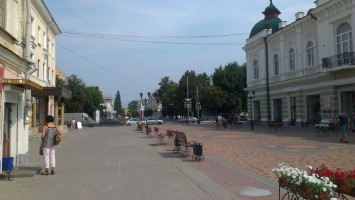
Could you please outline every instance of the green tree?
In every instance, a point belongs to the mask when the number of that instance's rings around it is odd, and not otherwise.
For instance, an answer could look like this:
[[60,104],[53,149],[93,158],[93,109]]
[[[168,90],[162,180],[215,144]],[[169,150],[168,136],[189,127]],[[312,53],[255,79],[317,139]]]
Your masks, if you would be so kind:
[[121,100],[120,93],[118,90],[115,97],[114,106],[114,110],[116,111],[117,115],[120,115],[121,116],[125,114],[123,109],[122,106]]
[[131,101],[128,105],[128,109],[127,116],[132,117],[138,117],[138,105],[137,101]]
[[61,87],[66,88],[66,82],[62,79],[60,79],[57,75],[56,77],[56,87]]
[[70,100],[66,101],[65,109],[65,112],[71,113],[84,112],[85,97],[85,93],[84,91],[85,87],[85,83],[76,75],[69,75],[71,76],[67,77],[67,89],[72,92],[72,95]]
[[224,68],[220,67],[216,69],[212,76],[212,81],[214,86],[219,87],[224,93],[224,97],[227,101],[222,106],[218,112],[237,112],[243,110],[243,102],[245,107],[246,99],[246,94],[244,90],[246,86],[246,69],[245,65],[241,66],[235,62],[227,64]]
[[211,86],[212,83],[211,76],[207,75],[204,71],[204,73],[198,74],[197,77],[199,83],[202,88],[206,88]]
[[164,102],[162,104],[162,115],[165,116],[172,116],[177,114],[176,112],[175,105],[177,104],[176,100],[177,94],[176,96],[176,92],[178,85],[178,84],[171,80],[170,79],[168,76],[162,78],[160,83],[159,84],[160,87],[159,88],[156,93],[158,94],[160,102]]
[[99,110],[103,101],[103,97],[102,93],[99,88],[100,87],[94,86],[84,87],[85,98],[84,111],[87,114],[92,117],[95,110]]
[[207,88],[206,88],[204,97],[202,105],[204,105],[205,109],[209,109],[208,110],[213,112],[213,114],[221,113],[224,106],[228,101],[225,97],[226,95],[224,91],[219,87],[215,86],[211,86]]
[[[197,99],[197,86],[200,86],[199,80],[197,78],[196,73],[192,70],[190,71],[186,71],[184,75],[180,78],[179,85],[176,92],[178,96],[176,97],[178,110],[180,115],[187,115],[187,111],[185,107],[184,106],[185,98],[187,98],[187,94],[193,103],[195,103]],[[189,115],[194,116],[196,112],[194,108],[196,107],[192,104]]]

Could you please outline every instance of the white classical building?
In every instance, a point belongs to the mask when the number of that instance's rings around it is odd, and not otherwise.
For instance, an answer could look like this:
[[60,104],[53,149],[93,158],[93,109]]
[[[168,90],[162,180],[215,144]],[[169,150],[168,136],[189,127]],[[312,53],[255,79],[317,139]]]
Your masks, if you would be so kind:
[[110,96],[104,96],[103,99],[104,100],[103,107],[104,107],[103,114],[102,118],[105,119],[113,119],[117,117],[116,115],[116,111],[114,109],[114,102],[112,97]]
[[253,120],[265,124],[269,121],[282,121],[285,126],[300,126],[309,123],[315,123],[323,119],[329,119],[334,111],[340,112],[344,110],[348,114],[355,110],[355,69],[354,36],[355,19],[354,12],[355,0],[317,0],[314,8],[310,8],[307,13],[301,12],[295,13],[295,21],[288,23],[279,18],[281,11],[276,8],[271,0],[263,13],[265,17],[253,27],[245,47],[247,67],[247,91],[251,94],[255,90],[255,98],[251,98],[248,111],[252,112]]

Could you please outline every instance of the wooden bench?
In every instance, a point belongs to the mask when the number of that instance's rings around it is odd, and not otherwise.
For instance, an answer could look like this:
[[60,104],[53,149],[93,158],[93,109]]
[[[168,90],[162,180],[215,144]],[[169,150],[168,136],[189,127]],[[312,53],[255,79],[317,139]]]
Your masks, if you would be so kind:
[[174,145],[175,145],[174,152],[179,152],[179,151],[183,153],[184,157],[190,156],[189,155],[194,145],[194,141],[187,141],[187,139],[185,133],[177,131],[175,132]]
[[270,132],[271,130],[278,131],[278,130],[283,131],[284,129],[282,121],[270,121],[268,125],[269,127]]

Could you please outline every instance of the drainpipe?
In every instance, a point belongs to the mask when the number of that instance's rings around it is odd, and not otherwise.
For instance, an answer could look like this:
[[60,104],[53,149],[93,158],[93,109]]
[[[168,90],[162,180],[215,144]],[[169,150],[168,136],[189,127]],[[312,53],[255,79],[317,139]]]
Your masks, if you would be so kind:
[[[25,37],[25,56],[24,54],[25,60],[25,65],[31,65],[34,67],[33,68],[25,72],[25,79],[29,79],[30,78],[30,74],[37,70],[38,66],[36,67],[34,62],[31,59],[31,51],[30,47],[31,41],[30,37],[31,31],[31,0],[26,0],[26,5],[27,13],[26,18]],[[31,106],[31,91],[29,90],[25,90],[25,110],[24,108],[25,116],[25,124],[28,125],[29,118],[31,114],[30,110]],[[27,66],[24,67],[27,68]]]
[[270,100],[270,96],[269,79],[269,71],[268,54],[268,50],[267,37],[265,37],[263,38],[265,45],[266,62],[266,85],[267,97],[267,101],[268,117],[268,122],[271,121],[271,115]]

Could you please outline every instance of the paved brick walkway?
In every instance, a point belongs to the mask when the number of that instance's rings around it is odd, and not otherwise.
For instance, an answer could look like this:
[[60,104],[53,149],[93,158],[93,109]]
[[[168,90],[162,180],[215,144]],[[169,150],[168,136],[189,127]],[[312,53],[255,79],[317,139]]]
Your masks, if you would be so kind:
[[335,168],[339,167],[346,170],[354,168],[355,142],[354,135],[349,135],[349,144],[339,142],[339,135],[332,134],[327,136],[322,136],[316,135],[314,128],[291,127],[287,127],[282,131],[274,131],[262,126],[255,126],[253,131],[246,125],[242,128],[216,130],[211,123],[207,124],[202,124],[198,126],[194,124],[189,125],[171,124],[164,125],[164,129],[171,129],[185,132],[189,140],[193,140],[203,143],[204,154],[208,156],[204,164],[196,163],[191,163],[193,167],[199,170],[237,195],[241,195],[241,191],[246,188],[260,188],[272,191],[272,195],[260,197],[250,197],[244,196],[243,199],[278,199],[278,194],[277,179],[275,175],[272,171],[280,162],[285,162],[291,166],[300,168],[306,170],[308,165],[315,167],[319,166],[323,163],[331,168]]
[[[150,199],[154,200],[173,199],[188,199],[201,200],[210,199],[221,200],[226,199],[233,200],[273,200],[278,199],[278,190],[277,179],[271,170],[280,163],[285,162],[292,166],[306,169],[306,165],[318,166],[323,163],[332,168],[353,169],[355,146],[355,139],[353,135],[349,136],[350,144],[338,143],[339,136],[315,136],[315,131],[311,128],[287,128],[282,132],[269,131],[266,127],[255,126],[255,131],[250,131],[248,127],[234,129],[216,130],[210,122],[199,125],[167,124],[162,125],[160,132],[165,132],[167,128],[182,131],[186,133],[188,140],[193,140],[203,143],[205,162],[192,162],[191,157],[183,158],[178,154],[172,153],[173,145],[158,145],[157,138],[147,138],[144,134],[134,131],[135,127],[98,127],[72,131],[63,136],[63,141],[58,148],[57,159],[58,163],[56,176],[41,176],[37,175],[32,178],[17,178],[13,181],[0,181],[0,190],[1,198],[17,200],[28,199],[82,199],[103,200]],[[42,157],[38,155],[39,138],[30,136],[30,155],[28,167],[37,167],[42,165]]]

